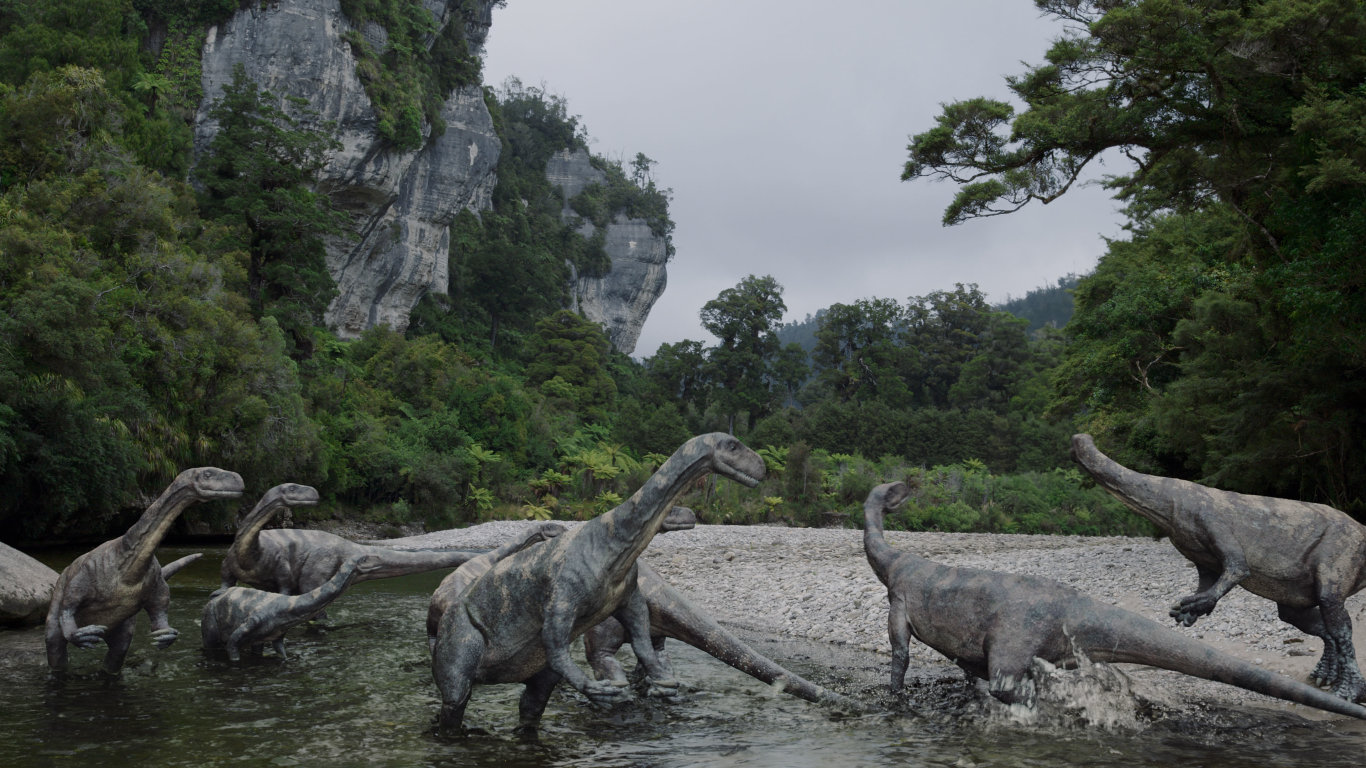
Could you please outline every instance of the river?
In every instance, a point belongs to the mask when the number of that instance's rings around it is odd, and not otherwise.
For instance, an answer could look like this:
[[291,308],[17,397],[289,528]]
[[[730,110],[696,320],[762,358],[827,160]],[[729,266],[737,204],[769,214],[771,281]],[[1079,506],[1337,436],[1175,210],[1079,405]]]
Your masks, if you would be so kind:
[[[1255,707],[1176,717],[1131,707],[1121,726],[1082,723],[1064,706],[1052,717],[1022,723],[985,704],[970,686],[942,673],[921,672],[913,695],[894,701],[879,693],[880,663],[764,638],[746,638],[801,674],[837,686],[885,711],[859,716],[841,715],[779,693],[676,641],[670,647],[675,669],[689,691],[677,704],[640,700],[604,711],[563,686],[549,702],[539,739],[527,740],[512,735],[520,686],[477,686],[465,719],[472,732],[460,739],[441,739],[433,730],[440,699],[431,677],[424,628],[427,600],[442,572],[359,584],[331,606],[321,629],[295,628],[287,638],[288,659],[268,655],[233,663],[200,650],[198,613],[217,584],[222,548],[199,549],[207,555],[172,580],[171,622],[182,636],[165,652],[152,649],[144,613],[127,666],[116,679],[97,672],[104,650],[72,650],[72,670],[63,681],[51,680],[44,662],[41,629],[0,632],[0,765],[15,768],[34,766],[616,766],[1071,766],[1359,766],[1366,750],[1366,725],[1343,718],[1315,719]],[[58,570],[79,552],[40,555]],[[195,550],[165,546],[158,554],[164,563]]]

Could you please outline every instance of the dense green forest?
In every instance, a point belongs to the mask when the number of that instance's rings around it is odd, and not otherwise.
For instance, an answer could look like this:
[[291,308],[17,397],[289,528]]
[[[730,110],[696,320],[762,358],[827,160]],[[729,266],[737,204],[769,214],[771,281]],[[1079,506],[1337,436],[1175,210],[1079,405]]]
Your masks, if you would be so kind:
[[[0,521],[0,540],[30,542],[99,537],[122,529],[181,468],[211,464],[241,472],[254,496],[282,480],[317,486],[324,502],[300,516],[445,527],[501,517],[583,519],[617,504],[687,437],[729,429],[766,457],[771,473],[758,491],[708,482],[683,499],[706,521],[856,524],[868,489],[890,478],[911,481],[917,496],[889,525],[942,530],[1144,534],[1150,528],[1080,477],[1067,458],[1067,436],[1083,427],[1129,464],[1240,490],[1298,496],[1361,512],[1362,213],[1363,11],[1352,3],[1261,2],[1231,16],[1217,3],[1038,4],[1072,25],[1041,66],[1009,81],[1028,109],[980,100],[946,106],[938,126],[913,138],[905,178],[939,174],[967,181],[947,220],[989,214],[1057,193],[1100,148],[1119,146],[1141,161],[1135,174],[1109,182],[1130,206],[1131,230],[1075,288],[1076,314],[1060,332],[1051,288],[1028,294],[1012,315],[967,283],[908,298],[870,298],[824,309],[805,341],[784,337],[782,287],[774,277],[749,275],[697,307],[712,341],[677,341],[639,362],[611,349],[602,328],[565,309],[569,276],[610,270],[600,238],[580,236],[578,224],[625,212],[669,238],[668,190],[656,188],[643,153],[628,168],[594,157],[608,181],[567,202],[545,178],[546,160],[559,149],[589,147],[587,130],[563,98],[512,81],[485,93],[502,145],[491,211],[461,214],[452,228],[449,291],[426,296],[403,334],[381,326],[346,342],[321,325],[334,290],[322,245],[349,225],[315,183],[334,138],[303,104],[280,103],[240,72],[213,107],[222,129],[202,157],[193,157],[190,124],[199,101],[197,48],[208,25],[235,11],[236,1],[74,0],[0,3]],[[420,145],[436,99],[479,75],[463,41],[441,34],[426,52],[408,45],[379,55],[352,41],[363,80],[385,91],[379,131],[396,149]],[[422,3],[353,1],[342,10],[431,39]],[[220,502],[188,515],[202,528],[228,532],[237,509]]]

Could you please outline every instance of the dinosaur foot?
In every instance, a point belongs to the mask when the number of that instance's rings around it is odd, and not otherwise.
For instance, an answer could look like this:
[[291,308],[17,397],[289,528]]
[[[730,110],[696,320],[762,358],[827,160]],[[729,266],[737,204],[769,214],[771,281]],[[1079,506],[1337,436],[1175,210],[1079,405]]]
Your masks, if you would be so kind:
[[1332,693],[1336,696],[1355,703],[1366,701],[1366,681],[1358,674],[1342,675],[1343,679],[1333,686]]
[[682,690],[678,680],[672,678],[660,679],[648,678],[646,696],[662,699],[666,701],[678,701],[682,696]]
[[628,686],[618,684],[614,681],[591,681],[580,691],[585,695],[595,704],[602,706],[608,706],[629,701],[632,696]]
[[99,643],[104,641],[108,626],[95,624],[97,625],[88,625],[78,628],[69,639],[70,643],[80,648],[87,649],[92,648]]
[[169,627],[152,631],[151,634],[152,641],[156,648],[163,650],[175,642],[179,635],[179,632],[173,628]]
[[1336,661],[1325,654],[1310,674],[1310,680],[1319,687],[1330,688],[1336,687],[1341,674]]
[[1168,613],[1179,625],[1188,627],[1193,625],[1199,618],[1212,612],[1215,602],[1199,595],[1192,595],[1181,599],[1178,603],[1171,605]]

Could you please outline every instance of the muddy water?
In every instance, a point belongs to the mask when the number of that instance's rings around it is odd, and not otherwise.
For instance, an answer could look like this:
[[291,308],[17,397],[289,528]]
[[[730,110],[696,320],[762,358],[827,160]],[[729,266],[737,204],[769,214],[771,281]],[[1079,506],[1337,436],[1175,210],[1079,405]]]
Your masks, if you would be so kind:
[[[146,616],[139,618],[138,641],[121,676],[109,681],[96,671],[103,651],[73,650],[73,672],[61,682],[50,680],[43,659],[41,630],[0,632],[0,766],[585,766],[775,766],[890,765],[963,766],[1333,766],[1359,765],[1366,753],[1366,726],[1345,719],[1307,720],[1270,707],[1176,713],[1115,690],[1106,674],[1089,681],[1121,716],[1096,718],[1058,693],[1049,713],[1022,719],[983,701],[978,691],[942,669],[917,671],[913,694],[893,700],[880,693],[881,663],[829,649],[753,637],[747,638],[800,673],[842,689],[875,706],[875,714],[848,717],[787,697],[679,643],[670,645],[675,669],[691,689],[683,702],[665,704],[646,700],[604,711],[564,688],[551,699],[538,741],[513,737],[518,686],[477,687],[465,719],[474,731],[462,740],[439,740],[432,730],[439,702],[431,677],[423,627],[427,600],[442,573],[360,584],[332,606],[323,630],[291,632],[286,661],[272,655],[235,664],[203,654],[199,647],[197,615],[216,584],[221,551],[213,552],[172,581],[172,624],[183,633],[176,645],[158,653],[146,641]],[[192,550],[169,547],[159,554],[164,563]],[[48,564],[61,568],[71,557],[53,554]]]

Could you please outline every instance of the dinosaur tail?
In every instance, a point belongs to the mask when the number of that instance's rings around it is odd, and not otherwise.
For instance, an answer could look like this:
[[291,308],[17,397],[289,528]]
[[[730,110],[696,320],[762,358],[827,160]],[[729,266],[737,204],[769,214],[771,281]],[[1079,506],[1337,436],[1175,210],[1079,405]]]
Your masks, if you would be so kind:
[[777,685],[780,681],[784,692],[812,702],[837,703],[853,708],[853,704],[843,697],[786,669],[755,650],[690,603],[677,592],[669,588],[667,604],[661,601],[659,613],[664,634],[706,652],[730,666],[770,685]]
[[185,567],[198,560],[203,556],[203,553],[195,553],[178,559],[161,567],[161,574],[164,580],[168,580]]
[[1360,719],[1366,719],[1366,708],[1292,678],[1273,672],[1189,638],[1148,619],[1115,609],[1116,615],[1107,619],[1114,634],[1113,640],[1097,647],[1083,649],[1093,660],[1139,663],[1235,686],[1265,695]]

